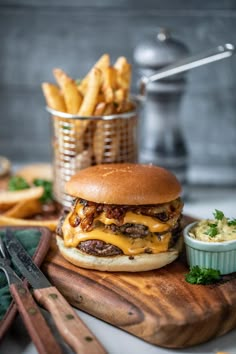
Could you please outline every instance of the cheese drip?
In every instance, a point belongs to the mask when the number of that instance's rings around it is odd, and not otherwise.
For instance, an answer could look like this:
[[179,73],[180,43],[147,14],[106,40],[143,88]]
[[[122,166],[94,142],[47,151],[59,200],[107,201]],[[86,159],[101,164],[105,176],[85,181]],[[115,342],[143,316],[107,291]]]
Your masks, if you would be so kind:
[[66,247],[77,247],[80,242],[90,240],[99,240],[116,246],[122,250],[125,255],[135,255],[144,253],[146,251],[154,253],[164,252],[168,250],[168,247],[171,236],[170,232],[166,233],[159,238],[154,235],[150,235],[143,238],[134,238],[126,236],[120,235],[115,235],[111,233],[103,231],[102,227],[100,227],[88,232],[84,232],[81,228],[80,225],[76,227],[71,227],[69,221],[70,213],[67,217],[62,227],[64,238],[64,243]]

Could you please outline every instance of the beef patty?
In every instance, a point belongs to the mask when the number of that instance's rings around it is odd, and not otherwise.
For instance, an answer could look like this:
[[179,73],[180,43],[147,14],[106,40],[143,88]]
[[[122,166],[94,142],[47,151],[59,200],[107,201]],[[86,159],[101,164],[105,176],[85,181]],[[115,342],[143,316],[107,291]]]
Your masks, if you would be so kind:
[[[112,206],[88,202],[80,199],[75,201],[74,210],[69,221],[72,227],[76,227],[79,223],[82,229],[89,231],[92,229],[94,218],[102,212],[105,212],[107,218],[115,218],[121,222],[125,213],[129,210],[133,211],[139,214],[158,217],[162,222],[174,217],[175,219],[173,226],[168,232],[171,232],[172,236],[170,242],[169,247],[172,247],[178,239],[181,233],[181,228],[180,224],[181,216],[182,202],[179,200],[164,205],[150,206],[141,206],[137,207],[129,206]],[[163,233],[152,233],[146,225],[127,223],[120,226],[116,224],[105,225],[99,222],[104,230],[112,233],[116,235],[122,234],[133,238],[144,238],[150,235],[160,238]],[[88,254],[101,257],[112,256],[123,254],[122,250],[118,247],[100,240],[95,240],[93,239],[80,242],[77,247],[82,251]],[[67,215],[68,211],[64,211],[59,221],[57,229],[57,234],[63,238],[62,226]],[[85,218],[81,220],[76,212],[76,208],[77,203],[83,204]],[[148,248],[146,252],[151,253]]]
[[[82,251],[88,254],[96,256],[103,256],[101,257],[112,256],[122,254],[123,254],[122,250],[116,246],[113,245],[99,240],[86,240],[88,241],[83,241],[79,243],[78,248]],[[173,230],[172,231],[172,237],[170,243],[170,247],[174,245],[177,241],[181,234],[181,229],[179,225]],[[133,229],[134,227],[137,231],[138,230],[140,226],[144,226],[143,225],[139,225],[133,224]],[[132,228],[131,224],[126,224],[122,226],[129,225],[126,229]],[[150,253],[150,249],[146,249],[145,251],[146,253]],[[156,234],[155,237],[160,237],[160,234]]]

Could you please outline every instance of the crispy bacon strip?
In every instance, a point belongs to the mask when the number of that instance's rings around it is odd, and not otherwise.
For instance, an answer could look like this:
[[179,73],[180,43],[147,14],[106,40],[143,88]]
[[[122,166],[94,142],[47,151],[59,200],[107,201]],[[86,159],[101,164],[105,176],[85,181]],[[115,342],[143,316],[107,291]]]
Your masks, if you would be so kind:
[[[119,205],[115,205],[99,204],[97,203],[79,199],[75,202],[71,217],[70,217],[69,221],[72,227],[76,227],[79,223],[83,231],[91,231],[93,228],[93,222],[96,217],[104,211],[106,217],[110,219],[116,219],[119,226],[123,224],[124,217],[127,211],[131,211],[140,214],[154,217],[164,222],[171,220],[171,224],[175,225],[180,215],[182,210],[183,204],[180,198],[179,198],[171,202],[163,204],[155,205],[133,206],[125,205],[123,206]],[[79,217],[76,210],[77,210],[79,204],[83,204],[83,213],[84,217]]]

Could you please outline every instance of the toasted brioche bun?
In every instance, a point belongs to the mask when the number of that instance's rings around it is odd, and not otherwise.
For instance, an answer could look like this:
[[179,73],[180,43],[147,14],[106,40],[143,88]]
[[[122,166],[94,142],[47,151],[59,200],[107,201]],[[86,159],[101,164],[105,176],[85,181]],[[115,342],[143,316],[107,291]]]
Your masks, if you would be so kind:
[[56,238],[58,247],[63,257],[71,263],[75,265],[83,268],[104,271],[118,272],[122,271],[129,272],[135,272],[146,271],[156,269],[163,267],[168,264],[173,262],[178,256],[182,248],[183,244],[183,240],[182,235],[178,240],[175,246],[167,251],[154,254],[150,254],[144,253],[139,255],[135,255],[132,260],[128,255],[118,255],[110,257],[98,257],[82,252],[77,248],[71,247],[65,247],[63,239],[58,236]]
[[151,165],[131,164],[111,164],[97,165],[82,170],[71,178],[71,179],[66,185],[66,192],[71,195],[77,197],[98,203],[108,204],[129,205],[136,205],[159,204],[169,202],[176,199],[181,194],[181,187],[176,177],[170,172],[163,168]]
[[50,164],[44,163],[39,163],[35,164],[31,164],[24,167],[16,172],[16,175],[21,177],[25,179],[27,182],[31,184],[32,183],[34,179],[42,179],[50,181],[53,179],[52,172],[52,167]]

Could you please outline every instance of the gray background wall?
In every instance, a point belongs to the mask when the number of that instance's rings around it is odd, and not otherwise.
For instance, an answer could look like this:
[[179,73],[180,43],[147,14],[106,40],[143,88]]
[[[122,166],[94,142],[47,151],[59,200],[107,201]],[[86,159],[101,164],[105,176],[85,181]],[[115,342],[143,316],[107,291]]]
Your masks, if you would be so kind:
[[[124,54],[132,63],[134,47],[144,38],[156,35],[158,27],[169,27],[178,39],[182,39],[189,47],[193,54],[225,42],[236,43],[236,2],[232,0],[193,1],[189,0],[176,1],[166,0],[128,0],[104,1],[80,0],[44,0],[40,1],[34,0],[0,0],[0,104],[1,114],[0,137],[0,155],[4,155],[16,162],[43,161],[50,160],[50,135],[48,114],[44,110],[44,101],[40,87],[40,82],[53,80],[51,71],[53,67],[61,67],[74,77],[82,77],[101,54],[108,51],[113,59]],[[190,153],[190,180],[194,182],[236,183],[236,55],[235,57],[194,70],[188,74],[188,89],[182,106],[181,119]],[[134,84],[136,80],[136,72],[134,67]]]

